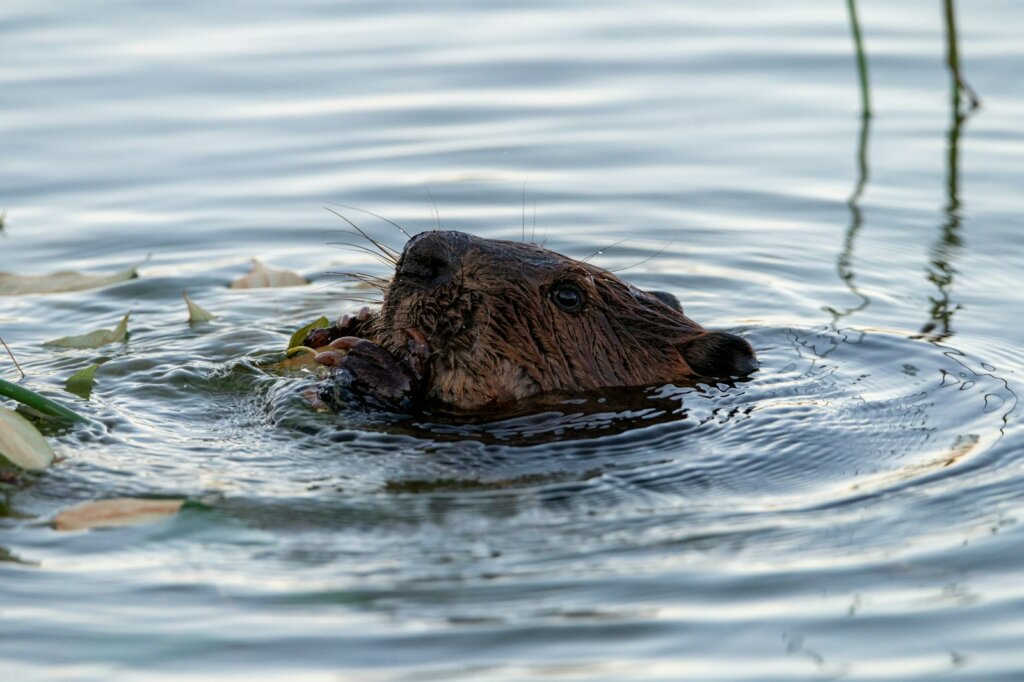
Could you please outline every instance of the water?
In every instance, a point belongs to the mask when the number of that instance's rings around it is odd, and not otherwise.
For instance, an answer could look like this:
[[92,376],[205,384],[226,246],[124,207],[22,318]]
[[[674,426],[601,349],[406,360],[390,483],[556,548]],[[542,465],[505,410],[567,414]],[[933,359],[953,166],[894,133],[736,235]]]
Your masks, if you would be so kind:
[[[0,271],[117,270],[153,254],[139,279],[91,292],[0,298],[0,329],[36,387],[98,420],[94,426],[50,433],[62,462],[5,500],[0,530],[0,669],[5,680],[334,679],[527,680],[1021,679],[1024,440],[1020,411],[1024,244],[1020,236],[1024,102],[1024,16],[1010,0],[962,3],[957,17],[964,71],[984,105],[957,125],[952,109],[940,2],[858,2],[868,55],[874,117],[864,126],[845,3],[477,3],[93,3],[88,7],[13,1],[0,7],[0,208],[7,210]],[[336,317],[362,291],[324,274],[345,269],[386,275],[385,267],[360,253],[325,247],[345,225],[321,208],[332,201],[365,207],[419,232],[435,223],[428,189],[444,226],[489,237],[546,239],[548,247],[579,258],[626,238],[596,259],[635,283],[675,292],[700,323],[745,334],[759,351],[764,369],[746,384],[661,389],[638,404],[586,403],[474,425],[312,414],[296,396],[302,381],[262,371],[294,329],[323,313]],[[120,496],[187,496],[187,508],[166,522],[118,530],[58,534],[48,523],[58,511],[82,500]],[[314,278],[312,287],[240,292],[225,288],[256,257]],[[41,341],[114,324],[131,309],[131,340],[95,351],[54,351]],[[63,379],[97,359],[106,359],[88,401],[64,392]],[[220,318],[189,328],[180,295],[183,289]],[[354,212],[347,215],[395,247],[404,237],[388,225]]]

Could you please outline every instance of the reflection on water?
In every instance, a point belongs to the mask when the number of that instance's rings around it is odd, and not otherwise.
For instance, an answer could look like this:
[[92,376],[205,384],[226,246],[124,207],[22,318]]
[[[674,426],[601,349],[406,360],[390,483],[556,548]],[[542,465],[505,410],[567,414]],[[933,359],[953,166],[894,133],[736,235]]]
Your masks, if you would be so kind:
[[859,311],[870,305],[870,298],[863,294],[856,285],[853,264],[856,239],[863,225],[863,217],[860,201],[869,180],[868,149],[871,115],[869,72],[855,0],[847,0],[848,11],[855,51],[861,105],[859,134],[856,155],[857,178],[852,192],[846,202],[850,213],[850,220],[837,261],[837,268],[840,278],[848,288],[860,301],[857,305],[841,310],[830,307],[826,308],[833,316],[833,325],[837,324],[839,320]]
[[[956,271],[952,263],[962,246],[960,211],[960,139],[962,128],[967,118],[980,105],[980,100],[964,79],[961,72],[953,0],[944,0],[947,53],[947,66],[950,71],[951,94],[950,99],[951,117],[948,134],[946,164],[946,181],[947,197],[944,209],[946,219],[940,228],[940,235],[930,250],[930,266],[927,273],[928,279],[937,288],[937,295],[930,297],[931,305],[930,320],[922,327],[921,332],[932,340],[940,341],[952,335],[951,323],[953,315],[959,307],[951,298],[950,292]],[[962,110],[964,97],[968,100],[969,108],[966,112]]]
[[[947,136],[946,173],[946,202],[943,208],[946,218],[940,229],[940,236],[930,250],[927,280],[937,288],[937,294],[930,297],[930,320],[921,328],[921,335],[933,341],[942,341],[952,334],[951,324],[953,315],[959,306],[951,298],[951,289],[956,271],[951,262],[962,245],[960,233],[959,154],[961,130],[968,116],[978,108],[980,100],[961,73],[953,0],[944,0],[944,22],[946,45],[946,65],[950,72],[951,94],[950,100],[951,120]],[[868,66],[855,0],[846,0],[854,44],[861,103],[860,128],[856,150],[857,176],[853,190],[847,201],[850,213],[850,221],[837,262],[839,276],[853,294],[861,300],[857,305],[841,310],[829,307],[835,322],[867,307],[872,302],[856,285],[853,265],[856,239],[863,225],[863,217],[860,201],[870,178],[868,148],[872,115]],[[962,110],[965,97],[968,102],[968,111]]]
[[[0,484],[0,677],[6,679],[747,679],[1018,679],[1024,671],[1015,633],[1020,629],[1024,437],[1017,409],[1024,331],[1011,321],[1024,305],[1019,158],[1024,146],[1024,18],[1010,0],[961,3],[957,25],[952,1],[736,3],[535,5],[427,3],[396,7],[324,3],[143,5],[109,0],[89,9],[13,1],[2,8],[0,210],[6,210],[0,271],[117,270],[152,252],[138,279],[93,291],[0,299],[0,333],[24,366],[26,384],[70,403],[95,422],[49,434],[63,462],[18,486]],[[764,367],[747,382],[671,386],[577,396],[474,419],[314,413],[300,395],[313,377],[267,371],[296,327],[368,302],[394,265],[322,206],[342,212],[372,239],[396,249],[410,235],[440,224],[494,238],[530,238],[615,271],[641,288],[676,293],[693,319],[749,338]],[[184,496],[193,502],[167,522],[102,532],[56,533],[47,523],[61,509],[83,500],[118,496]],[[256,292],[227,289],[255,257],[312,278],[313,286]],[[44,339],[110,325],[131,309],[130,340],[94,351],[43,349]],[[67,376],[102,359],[87,399],[64,391]],[[218,319],[189,326],[180,293],[185,289]],[[361,273],[356,284],[327,273]]]

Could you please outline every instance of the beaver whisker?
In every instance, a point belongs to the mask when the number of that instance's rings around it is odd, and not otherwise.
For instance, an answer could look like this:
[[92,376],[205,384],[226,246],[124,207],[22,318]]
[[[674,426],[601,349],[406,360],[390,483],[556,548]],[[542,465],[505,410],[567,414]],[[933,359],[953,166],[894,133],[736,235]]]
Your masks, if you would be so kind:
[[339,272],[328,272],[327,275],[343,277],[351,281],[358,281],[383,291],[388,287],[391,281],[390,279],[361,273]]
[[343,250],[363,253],[372,257],[387,266],[393,267],[397,264],[393,261],[384,257],[380,254],[366,247],[346,242],[327,242],[327,245],[336,247]]
[[[348,242],[338,242],[326,242],[330,245],[339,244],[365,249],[367,253],[369,253],[380,259],[384,259],[387,264],[391,267],[397,266],[397,259],[391,253],[381,252],[359,245]],[[361,238],[365,238],[365,236],[356,232],[340,229],[334,230],[323,230],[320,234],[337,234],[355,236]]]
[[[374,294],[369,294],[352,292],[347,294],[340,294],[339,296],[348,300],[360,300],[365,299],[369,302],[380,303],[381,299]],[[346,279],[324,283],[315,289],[320,290],[332,287],[335,287],[351,283],[353,280]]]
[[329,202],[333,205],[339,206],[364,213],[388,223],[396,228],[408,238],[412,239],[412,235],[396,222],[371,211],[350,205],[348,205],[338,202]]
[[626,267],[614,270],[609,270],[606,272],[615,273],[622,272],[650,261],[664,253],[676,240],[671,240],[656,253],[638,262]]
[[433,195],[428,187],[424,185],[424,189],[428,196],[433,207],[433,212],[435,220],[435,226],[434,231],[440,231],[441,227],[441,223],[439,213],[436,202]]
[[380,250],[384,255],[394,259],[396,263],[401,253],[375,240],[353,222],[339,212],[329,207],[325,206],[325,210],[329,211],[342,219],[356,230],[359,234],[370,242]]
[[383,290],[390,284],[390,279],[359,273],[328,273],[330,274],[345,277],[351,280],[362,282]]
[[537,202],[535,198],[533,201],[533,214],[532,223],[531,238],[530,243],[535,243],[536,232],[537,222]]
[[528,176],[523,182],[522,191],[522,223],[521,242],[526,243],[525,234],[525,227],[526,219],[525,215],[526,195],[526,188],[528,180]]
[[624,243],[629,240],[624,238],[609,245],[601,248],[584,258],[579,261],[585,263],[589,261],[593,258],[604,253],[604,252]]
[[381,303],[381,299],[375,295],[367,294],[365,295],[350,295],[344,296],[345,300],[359,303],[379,305]]
[[[365,295],[355,294],[338,294],[338,298],[346,301],[350,301],[358,303],[377,304],[381,303],[380,298]],[[348,281],[339,281],[335,282],[329,282],[314,288],[315,291],[320,291],[328,288],[346,284]]]
[[366,287],[374,289],[383,293],[386,289],[387,285],[353,277],[348,277],[344,281],[361,284]]

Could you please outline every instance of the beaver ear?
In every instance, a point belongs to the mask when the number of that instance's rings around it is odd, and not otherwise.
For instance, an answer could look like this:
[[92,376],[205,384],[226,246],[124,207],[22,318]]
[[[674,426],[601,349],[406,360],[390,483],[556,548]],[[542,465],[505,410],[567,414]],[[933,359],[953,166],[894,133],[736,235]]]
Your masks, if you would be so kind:
[[745,339],[732,334],[721,332],[704,332],[687,341],[676,345],[676,349],[694,372],[701,376],[715,378],[735,377],[749,375],[760,367],[751,345]]
[[681,313],[684,313],[683,308],[680,302],[673,294],[662,291],[647,291],[648,294],[658,299],[658,300]]

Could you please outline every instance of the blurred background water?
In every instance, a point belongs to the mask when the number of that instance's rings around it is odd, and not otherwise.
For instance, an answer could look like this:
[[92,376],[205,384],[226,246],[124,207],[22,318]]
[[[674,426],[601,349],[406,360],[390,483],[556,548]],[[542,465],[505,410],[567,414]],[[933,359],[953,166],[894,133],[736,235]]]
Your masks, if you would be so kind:
[[[618,3],[93,2],[86,5],[8,0],[0,8],[0,210],[0,271],[119,270],[152,254],[137,280],[81,293],[0,297],[0,331],[30,375],[26,383],[97,419],[95,426],[51,434],[62,461],[22,490],[7,490],[0,523],[0,665],[4,680],[345,679],[527,680],[1023,679],[1024,434],[1020,417],[1024,179],[1024,11],[1011,0],[960,3],[956,30],[963,74],[983,101],[979,110],[953,95],[943,1],[857,2],[870,83],[871,118],[865,118],[848,2]],[[677,293],[691,318],[746,335],[758,350],[764,367],[748,384],[659,389],[642,409],[579,407],[464,427],[345,415],[315,415],[296,397],[298,381],[262,372],[257,360],[281,349],[290,332],[322,313],[338,316],[361,291],[326,274],[339,269],[388,274],[368,256],[327,246],[345,225],[321,207],[337,201],[380,213],[416,232],[435,224],[431,194],[442,226],[497,238],[534,237],[578,258],[625,239],[595,259],[635,283]],[[117,496],[186,496],[193,502],[170,521],[128,529],[59,534],[48,523],[58,511],[80,501]],[[254,257],[310,276],[311,287],[241,292],[226,289]],[[129,343],[84,352],[42,348],[43,340],[112,325],[133,310]],[[63,392],[64,378],[105,358],[88,401]],[[348,217],[398,249],[405,238],[386,223],[352,211]],[[184,289],[220,319],[190,328],[180,296]]]

